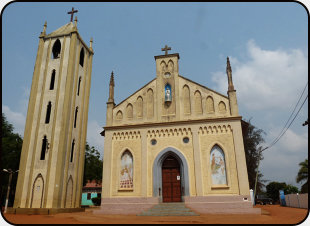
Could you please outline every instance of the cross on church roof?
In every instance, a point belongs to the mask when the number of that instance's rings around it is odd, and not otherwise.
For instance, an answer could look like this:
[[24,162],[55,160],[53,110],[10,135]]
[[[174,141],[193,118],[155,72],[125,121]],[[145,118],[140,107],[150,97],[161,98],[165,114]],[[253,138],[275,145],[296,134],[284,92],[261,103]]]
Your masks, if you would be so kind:
[[71,14],[71,21],[72,23],[74,13],[77,13],[78,11],[79,10],[74,10],[74,7],[72,7],[72,11],[69,11],[68,14]]
[[168,50],[171,50],[171,47],[168,47],[166,44],[165,47],[160,50],[165,51],[165,55],[169,54],[168,53]]

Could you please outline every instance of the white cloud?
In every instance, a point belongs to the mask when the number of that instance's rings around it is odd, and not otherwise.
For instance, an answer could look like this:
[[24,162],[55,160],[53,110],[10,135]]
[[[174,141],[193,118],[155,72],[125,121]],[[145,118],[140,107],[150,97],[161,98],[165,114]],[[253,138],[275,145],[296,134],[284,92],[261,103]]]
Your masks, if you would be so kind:
[[[234,57],[230,57],[233,81],[237,94],[239,109],[240,113],[245,115],[254,117],[255,127],[263,129],[266,133],[265,137],[266,142],[263,147],[269,146],[274,139],[278,136],[300,96],[308,80],[308,57],[304,55],[302,51],[298,49],[288,50],[281,49],[273,50],[266,50],[260,47],[251,39],[246,45],[248,60],[242,60]],[[291,126],[278,142],[273,146],[264,152],[264,159],[261,164],[260,169],[266,180],[290,183],[296,186],[300,187],[295,180],[299,168],[298,164],[306,158],[308,153],[308,132],[304,130],[299,126]],[[223,71],[213,73],[212,79],[216,85],[214,89],[226,94],[228,86],[227,75]],[[299,115],[308,115],[307,106],[304,106]],[[306,97],[304,93],[302,100]],[[297,111],[300,105],[299,103]]]
[[99,124],[97,121],[93,120],[92,121],[88,121],[87,136],[87,141],[90,146],[94,146],[100,153],[102,157],[103,154],[104,146],[104,137],[99,134],[103,131],[103,129]]
[[[291,108],[293,103],[296,103],[299,96],[307,81],[308,69],[307,58],[300,49],[286,50],[281,49],[275,50],[264,50],[255,44],[254,40],[250,40],[247,44],[248,61],[242,62],[233,57],[230,57],[231,64],[233,72],[233,80],[236,91],[237,89],[238,102],[243,104],[248,110],[268,110],[276,108],[280,110]],[[223,93],[226,93],[227,89],[227,75],[223,72],[214,72],[212,78],[216,85],[215,90],[218,90]]]
[[[292,130],[288,129],[285,133],[275,145],[277,146],[277,149],[282,150],[282,154],[284,152],[288,154],[297,154],[297,152],[301,152],[305,153],[308,149],[308,134],[306,133],[300,135],[296,133]],[[281,131],[279,130],[271,130],[269,133],[269,137],[273,138],[271,139],[273,140],[278,136]]]
[[15,112],[11,110],[8,106],[4,105],[2,106],[2,110],[5,115],[8,122],[13,125],[14,129],[14,132],[17,133],[23,137],[24,133],[25,124],[26,118],[26,116],[19,112]]

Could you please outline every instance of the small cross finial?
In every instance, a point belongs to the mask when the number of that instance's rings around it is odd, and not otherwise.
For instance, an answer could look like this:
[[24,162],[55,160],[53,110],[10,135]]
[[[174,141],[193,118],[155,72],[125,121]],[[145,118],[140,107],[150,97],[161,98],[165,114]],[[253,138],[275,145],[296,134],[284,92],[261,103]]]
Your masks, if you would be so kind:
[[74,7],[72,7],[72,10],[67,13],[70,14],[71,14],[71,21],[70,19],[71,23],[73,21],[73,17],[74,13],[77,13],[78,11],[79,10],[74,10]]
[[169,54],[168,53],[168,50],[171,50],[171,47],[168,47],[166,44],[165,47],[160,50],[165,51],[165,55]]

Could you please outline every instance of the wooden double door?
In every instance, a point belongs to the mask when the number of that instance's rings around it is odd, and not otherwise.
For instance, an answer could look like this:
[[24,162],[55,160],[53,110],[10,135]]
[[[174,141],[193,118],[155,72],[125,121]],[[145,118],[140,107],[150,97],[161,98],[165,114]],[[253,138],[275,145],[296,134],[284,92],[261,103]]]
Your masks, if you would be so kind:
[[182,201],[181,196],[181,182],[180,167],[178,162],[173,156],[169,156],[164,160],[162,168],[162,192],[163,202],[180,202]]

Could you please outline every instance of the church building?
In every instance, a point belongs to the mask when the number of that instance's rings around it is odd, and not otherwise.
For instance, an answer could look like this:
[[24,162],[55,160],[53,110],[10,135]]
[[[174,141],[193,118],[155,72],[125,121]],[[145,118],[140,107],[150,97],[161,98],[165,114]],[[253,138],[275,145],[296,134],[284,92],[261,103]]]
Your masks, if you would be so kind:
[[135,214],[147,209],[158,203],[183,202],[189,207],[201,213],[257,213],[261,210],[252,208],[242,133],[241,118],[238,111],[237,98],[232,79],[232,71],[227,57],[227,69],[228,87],[227,96],[220,93],[180,75],[179,68],[179,61],[180,57],[178,53],[168,54],[170,47],[164,46],[165,55],[155,56],[156,72],[156,77],[120,103],[116,104],[114,100],[114,90],[115,84],[113,71],[110,78],[109,91],[109,98],[107,104],[106,126],[101,134],[104,136],[104,146],[102,200],[100,212],[108,214]]

